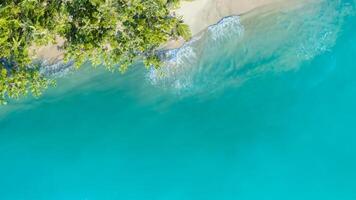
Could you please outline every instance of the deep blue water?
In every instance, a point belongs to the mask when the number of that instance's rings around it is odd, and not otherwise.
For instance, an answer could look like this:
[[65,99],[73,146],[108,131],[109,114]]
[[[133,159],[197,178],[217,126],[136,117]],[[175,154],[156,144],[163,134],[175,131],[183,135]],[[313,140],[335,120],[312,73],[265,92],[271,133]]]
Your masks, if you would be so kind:
[[51,89],[39,100],[30,99],[12,103],[0,112],[0,200],[83,199],[174,200],[301,200],[352,200],[356,199],[356,23],[352,1],[322,1],[322,3],[287,12],[267,10],[249,14],[240,18],[231,18],[233,27],[216,25],[214,31],[222,31],[218,38],[208,31],[197,41],[181,49],[185,52],[172,52],[174,56],[184,56],[178,63],[168,63],[161,77],[155,71],[147,72],[139,64],[125,75],[113,74],[85,67],[79,72],[59,79],[57,88]]

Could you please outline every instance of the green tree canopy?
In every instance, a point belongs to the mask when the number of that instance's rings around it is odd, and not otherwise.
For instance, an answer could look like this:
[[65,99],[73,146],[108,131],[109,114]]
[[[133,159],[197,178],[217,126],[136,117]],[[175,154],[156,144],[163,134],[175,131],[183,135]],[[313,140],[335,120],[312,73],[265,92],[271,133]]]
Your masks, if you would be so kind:
[[42,90],[47,87],[51,81],[42,76],[39,72],[39,66],[33,65],[29,53],[29,48],[34,45],[39,46],[54,43],[57,36],[65,40],[63,47],[65,61],[74,60],[77,67],[85,61],[89,60],[95,65],[103,64],[112,70],[118,69],[123,72],[138,58],[142,58],[146,66],[160,66],[160,61],[156,54],[157,48],[171,39],[182,37],[187,39],[191,36],[188,26],[183,23],[182,19],[171,14],[171,9],[179,4],[179,0],[0,0],[0,103],[4,103],[7,98],[17,98],[30,92],[36,96],[40,95]]

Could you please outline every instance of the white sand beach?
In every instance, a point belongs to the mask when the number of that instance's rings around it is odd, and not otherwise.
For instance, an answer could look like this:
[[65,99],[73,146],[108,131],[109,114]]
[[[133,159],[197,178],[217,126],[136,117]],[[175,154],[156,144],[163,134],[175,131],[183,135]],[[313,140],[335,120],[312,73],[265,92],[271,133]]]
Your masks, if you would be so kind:
[[[270,7],[274,9],[292,9],[304,4],[307,2],[315,1],[317,0],[195,0],[191,1],[182,1],[181,5],[179,9],[175,10],[176,15],[182,16],[184,21],[190,27],[193,37],[199,33],[204,30],[209,26],[215,24],[225,17],[233,15],[241,15],[257,9],[263,7]],[[162,47],[164,48],[171,49],[178,48],[184,44],[184,40],[180,39],[176,41],[171,41]]]
[[64,53],[61,47],[64,43],[64,39],[59,37],[57,37],[56,40],[56,45],[51,44],[44,46],[31,46],[30,49],[30,55],[35,59],[45,60],[49,63],[53,63],[63,59],[64,57]]
[[193,35],[195,35],[203,30],[210,25],[217,23],[221,18],[232,15],[239,15],[247,12],[259,7],[278,2],[281,2],[281,0],[195,0],[193,1],[183,1],[180,8],[176,11],[177,15],[182,16],[186,24],[190,26]]
[[[265,6],[269,6],[284,7],[288,4],[288,7],[293,7],[308,1],[313,1],[311,0],[195,0],[191,1],[182,1],[180,8],[174,11],[176,15],[181,16],[186,24],[190,27],[193,36],[197,34],[207,28],[207,27],[216,23],[224,17],[232,15],[240,15],[261,7]],[[60,47],[63,43],[63,40],[57,38],[58,44],[56,45],[49,45],[42,47],[34,47],[30,49],[34,49],[33,50],[32,54],[34,58],[41,59],[54,62],[63,58],[63,52]],[[177,48],[184,44],[185,40],[181,39],[176,41],[171,41],[162,47],[167,49]]]

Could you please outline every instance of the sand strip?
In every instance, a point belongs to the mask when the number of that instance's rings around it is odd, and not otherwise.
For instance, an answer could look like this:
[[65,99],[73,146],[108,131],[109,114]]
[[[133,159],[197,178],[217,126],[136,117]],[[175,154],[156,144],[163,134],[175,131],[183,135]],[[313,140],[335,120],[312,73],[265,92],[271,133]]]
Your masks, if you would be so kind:
[[[302,2],[307,0],[194,0],[192,1],[182,1],[180,8],[174,11],[178,16],[182,16],[185,23],[189,25],[193,36],[197,34],[205,29],[209,26],[215,24],[224,17],[234,15],[240,15],[255,9],[263,6],[283,4],[292,4],[292,2]],[[59,45],[48,45],[44,47],[36,47],[36,49],[33,57],[39,59],[50,61],[55,61],[63,58],[63,54],[64,54]],[[181,39],[176,41],[171,41],[162,47],[167,49],[177,48],[184,44],[184,40]],[[63,40],[58,43],[63,45]]]

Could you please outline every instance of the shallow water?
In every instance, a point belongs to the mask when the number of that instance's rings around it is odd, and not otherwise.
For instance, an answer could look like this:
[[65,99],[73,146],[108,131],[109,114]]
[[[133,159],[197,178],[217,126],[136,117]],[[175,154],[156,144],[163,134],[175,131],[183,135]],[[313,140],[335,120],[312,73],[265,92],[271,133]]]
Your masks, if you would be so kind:
[[356,103],[355,57],[356,53],[356,20],[354,14],[355,1],[320,1],[320,2],[293,10],[283,11],[272,9],[259,10],[240,17],[232,17],[211,28],[180,50],[167,53],[167,66],[160,71],[146,71],[139,67],[122,76],[84,67],[80,72],[60,79],[57,88],[49,90],[40,100],[30,99],[13,103],[0,111],[0,199],[127,199],[134,200],[217,199],[221,200],[240,199],[297,199],[350,200],[356,199]]

